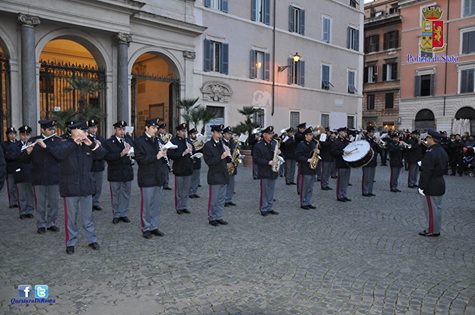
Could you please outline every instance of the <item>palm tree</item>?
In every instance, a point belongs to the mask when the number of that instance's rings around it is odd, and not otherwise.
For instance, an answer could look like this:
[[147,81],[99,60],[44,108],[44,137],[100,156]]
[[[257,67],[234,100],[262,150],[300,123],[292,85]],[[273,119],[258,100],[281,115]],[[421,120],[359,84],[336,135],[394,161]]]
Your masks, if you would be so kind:
[[244,121],[239,123],[234,129],[234,131],[238,134],[242,134],[240,133],[246,134],[249,136],[248,137],[244,145],[244,146],[248,147],[248,140],[251,138],[253,129],[259,126],[259,125],[253,121],[254,115],[260,110],[251,106],[244,106],[243,108],[238,110],[238,112],[244,116],[246,116],[245,117]]
[[199,110],[201,119],[202,126],[201,130],[201,134],[204,134],[206,125],[214,118],[216,114],[214,112],[208,111],[205,107],[201,107],[197,110]]
[[199,98],[195,98],[197,99],[187,99],[179,100],[177,103],[178,110],[179,109],[184,111],[181,115],[187,125],[187,128],[189,128],[190,121],[192,121],[191,118],[191,111],[194,106],[195,108],[196,103],[198,102]]
[[71,85],[63,90],[66,92],[72,92],[76,90],[79,91],[79,100],[78,102],[79,106],[78,111],[82,111],[87,103],[89,94],[93,94],[101,90],[101,84],[97,81],[91,79],[87,77],[77,77],[73,78],[67,78],[67,82]]

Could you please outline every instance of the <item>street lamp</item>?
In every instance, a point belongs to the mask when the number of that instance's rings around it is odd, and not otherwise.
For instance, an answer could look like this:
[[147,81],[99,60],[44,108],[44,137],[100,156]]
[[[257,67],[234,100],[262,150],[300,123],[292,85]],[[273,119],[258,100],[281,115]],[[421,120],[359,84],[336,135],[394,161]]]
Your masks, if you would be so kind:
[[[292,58],[293,58],[294,63],[298,63],[300,59],[300,56],[297,51],[293,56]],[[278,72],[282,72],[287,69],[287,68],[291,66],[292,65],[288,65],[284,66],[278,66]]]

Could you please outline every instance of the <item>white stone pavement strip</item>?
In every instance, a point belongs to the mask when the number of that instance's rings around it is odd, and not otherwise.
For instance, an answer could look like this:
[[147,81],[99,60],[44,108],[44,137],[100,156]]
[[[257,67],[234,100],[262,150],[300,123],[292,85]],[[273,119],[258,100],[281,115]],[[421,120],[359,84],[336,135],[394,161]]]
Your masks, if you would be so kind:
[[[101,250],[90,251],[82,233],[74,255],[65,255],[63,215],[59,221],[62,232],[37,235],[34,220],[19,220],[17,210],[8,209],[5,190],[0,197],[0,282],[0,314],[295,314],[475,314],[475,177],[446,177],[448,191],[444,199],[442,236],[437,239],[420,237],[416,234],[425,228],[421,197],[416,191],[405,187],[407,172],[401,175],[401,193],[388,192],[388,167],[377,167],[375,188],[376,198],[361,197],[361,169],[352,169],[350,195],[352,202],[340,203],[335,200],[335,191],[321,191],[316,182],[314,197],[316,210],[300,210],[294,186],[286,186],[281,177],[277,185],[275,209],[280,212],[279,216],[263,217],[258,214],[259,182],[251,179],[250,168],[240,168],[236,182],[235,207],[225,208],[225,219],[231,223],[227,226],[212,227],[207,224],[207,201],[206,169],[202,170],[202,186],[199,190],[200,199],[190,199],[190,215],[177,215],[173,208],[173,192],[164,190],[161,212],[161,229],[166,233],[165,237],[148,240],[141,237],[139,219],[139,192],[134,181],[131,204],[131,224],[112,225],[110,196],[104,192],[102,199],[103,212],[93,212]],[[21,284],[47,284],[55,304],[11,305],[10,299],[18,296],[17,287]]]

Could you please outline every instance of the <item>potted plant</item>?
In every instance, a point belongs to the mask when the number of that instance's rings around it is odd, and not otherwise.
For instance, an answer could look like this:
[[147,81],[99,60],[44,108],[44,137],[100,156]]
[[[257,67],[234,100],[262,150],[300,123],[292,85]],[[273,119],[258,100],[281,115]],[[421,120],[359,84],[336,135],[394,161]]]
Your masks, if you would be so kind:
[[247,140],[241,143],[241,152],[245,157],[243,163],[246,166],[252,165],[252,155],[251,146],[248,141],[253,137],[252,131],[259,126],[258,124],[253,121],[254,116],[259,110],[250,106],[245,106],[237,111],[245,117],[244,121],[240,122],[234,129],[235,133],[239,134],[243,134],[247,135]]

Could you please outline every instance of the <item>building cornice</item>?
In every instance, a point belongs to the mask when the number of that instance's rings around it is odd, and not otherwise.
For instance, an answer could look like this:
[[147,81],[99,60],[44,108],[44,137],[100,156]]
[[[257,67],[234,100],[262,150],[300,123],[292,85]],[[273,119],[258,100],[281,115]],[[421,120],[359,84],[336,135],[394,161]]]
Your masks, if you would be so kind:
[[377,17],[365,19],[364,24],[365,28],[378,27],[382,25],[389,24],[395,24],[402,23],[402,19],[399,13],[396,14],[388,15],[381,17]]
[[169,30],[182,33],[187,35],[200,36],[207,28],[207,27],[179,20],[174,19],[167,17],[146,12],[138,12],[133,15],[132,19],[139,23],[151,25],[151,26]]

